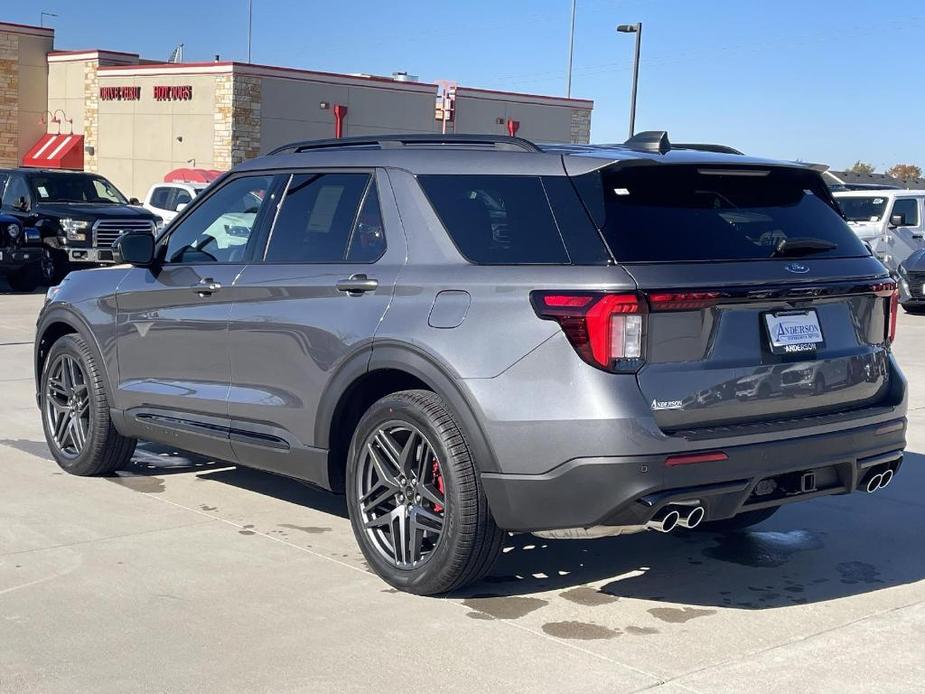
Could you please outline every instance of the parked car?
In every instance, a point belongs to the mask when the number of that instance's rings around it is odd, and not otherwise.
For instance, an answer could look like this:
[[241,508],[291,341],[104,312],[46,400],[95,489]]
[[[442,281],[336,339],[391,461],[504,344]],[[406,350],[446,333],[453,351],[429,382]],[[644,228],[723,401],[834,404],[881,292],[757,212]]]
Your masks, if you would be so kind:
[[21,168],[17,169],[0,169],[0,201],[3,213],[16,217],[22,226],[38,229],[42,239],[41,282],[50,285],[60,280],[73,264],[78,267],[93,264],[109,264],[113,263],[112,242],[126,231],[143,231],[152,234],[162,227],[162,219],[138,206],[133,205],[104,177],[92,173]]
[[161,217],[165,225],[168,224],[206,188],[206,184],[177,182],[166,182],[153,185],[149,190],[142,206],[153,214]]
[[[671,146],[666,133],[642,133],[621,146],[539,146],[517,137],[401,135],[296,143],[237,166],[184,209],[156,242],[149,234],[126,233],[114,246],[125,265],[72,275],[50,293],[37,325],[35,364],[38,400],[48,447],[63,469],[77,475],[107,475],[127,465],[139,437],[344,492],[355,536],[371,569],[401,590],[424,594],[449,592],[487,575],[510,530],[548,537],[585,537],[702,526],[723,531],[760,523],[785,503],[887,486],[902,463],[906,428],[906,382],[892,355],[897,288],[886,269],[849,229],[818,172],[793,163]],[[781,394],[759,386],[737,398],[739,378],[767,366],[819,365],[851,375],[839,384]]]
[[4,277],[13,291],[33,291],[39,284],[42,277],[42,262],[44,257],[41,238],[37,229],[22,226],[19,219],[10,215],[0,214],[0,277]]

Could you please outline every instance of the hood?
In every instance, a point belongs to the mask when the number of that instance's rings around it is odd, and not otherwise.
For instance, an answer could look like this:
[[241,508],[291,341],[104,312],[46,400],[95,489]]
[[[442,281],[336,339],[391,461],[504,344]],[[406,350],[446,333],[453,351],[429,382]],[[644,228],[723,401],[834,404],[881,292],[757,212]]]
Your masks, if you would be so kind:
[[925,271],[925,249],[919,249],[910,254],[901,264],[902,271],[913,271],[920,272]]
[[57,217],[70,217],[93,221],[100,219],[140,219],[155,220],[155,215],[141,207],[126,205],[120,205],[100,203],[65,203],[41,202],[32,210],[39,214],[51,215]]

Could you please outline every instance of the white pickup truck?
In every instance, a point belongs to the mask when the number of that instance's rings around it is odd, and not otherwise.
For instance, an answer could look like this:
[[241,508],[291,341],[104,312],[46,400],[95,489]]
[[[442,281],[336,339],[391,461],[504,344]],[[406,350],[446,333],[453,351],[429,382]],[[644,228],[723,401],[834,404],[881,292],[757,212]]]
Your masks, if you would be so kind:
[[169,223],[197,196],[206,188],[207,184],[203,183],[171,182],[157,183],[149,189],[142,206],[153,213],[163,218],[165,225]]

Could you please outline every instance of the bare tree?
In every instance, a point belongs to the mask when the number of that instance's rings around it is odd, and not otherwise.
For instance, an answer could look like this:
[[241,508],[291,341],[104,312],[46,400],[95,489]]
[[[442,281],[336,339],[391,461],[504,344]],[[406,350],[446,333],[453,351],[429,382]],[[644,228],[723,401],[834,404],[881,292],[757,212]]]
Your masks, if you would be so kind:
[[874,166],[868,163],[863,162],[858,159],[847,171],[851,173],[863,175],[868,175],[874,173]]
[[919,166],[912,164],[896,164],[886,171],[887,174],[895,178],[903,180],[920,178],[922,175],[922,170]]

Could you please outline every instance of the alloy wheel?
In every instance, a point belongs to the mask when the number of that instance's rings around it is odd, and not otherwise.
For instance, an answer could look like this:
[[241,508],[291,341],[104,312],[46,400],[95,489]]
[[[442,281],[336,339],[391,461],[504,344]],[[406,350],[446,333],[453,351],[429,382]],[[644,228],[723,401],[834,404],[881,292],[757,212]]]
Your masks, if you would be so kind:
[[70,458],[78,458],[86,444],[91,424],[91,414],[89,390],[84,369],[76,358],[67,354],[61,354],[50,367],[45,390],[45,415],[48,428],[54,443],[63,456]]
[[366,534],[376,551],[393,566],[406,570],[420,567],[433,555],[443,534],[446,510],[445,488],[441,464],[435,449],[420,430],[407,422],[390,422],[381,426],[367,438],[361,451],[355,492],[359,501],[360,518]]

